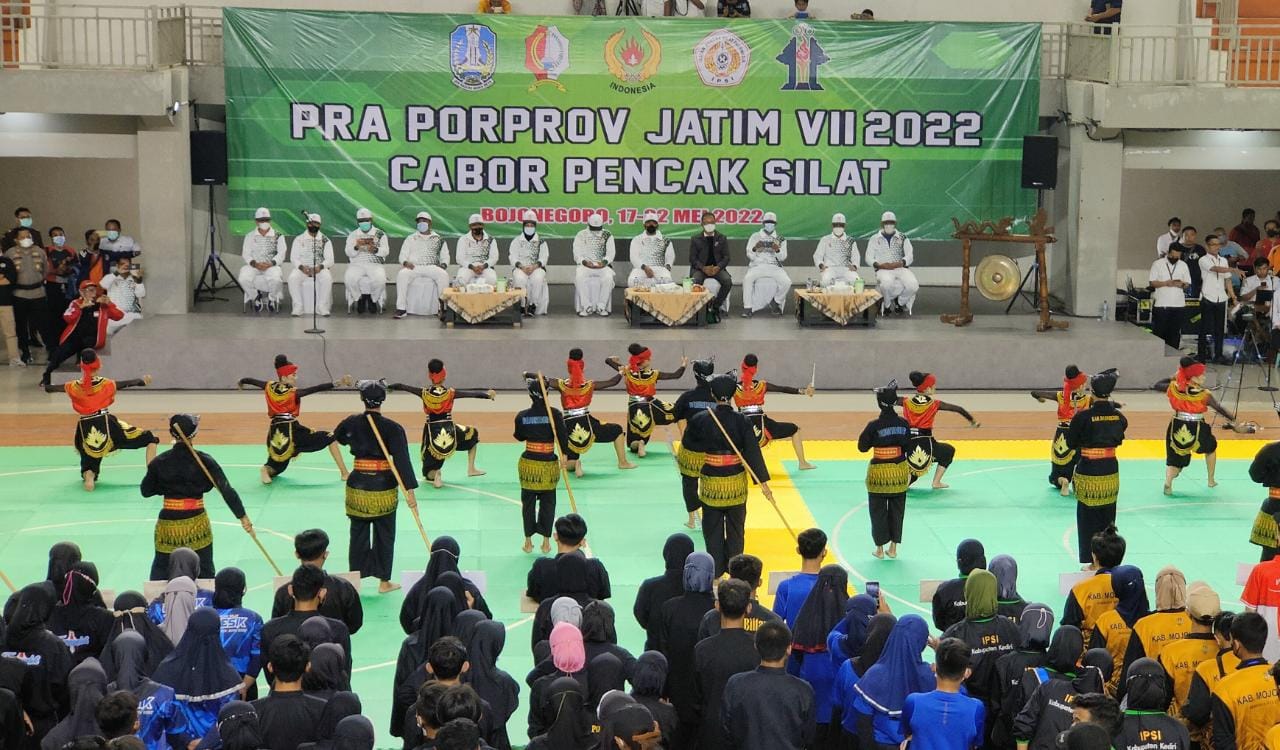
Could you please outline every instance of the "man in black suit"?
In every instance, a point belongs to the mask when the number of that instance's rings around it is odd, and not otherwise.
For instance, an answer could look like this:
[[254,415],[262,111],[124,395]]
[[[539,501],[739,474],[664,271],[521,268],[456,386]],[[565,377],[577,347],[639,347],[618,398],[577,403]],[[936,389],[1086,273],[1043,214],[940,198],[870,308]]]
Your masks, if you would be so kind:
[[714,300],[707,309],[707,323],[718,323],[721,307],[728,298],[733,285],[733,280],[727,270],[730,258],[728,241],[725,235],[717,231],[715,215],[709,211],[704,211],[701,220],[702,232],[690,240],[690,275],[695,283],[702,284],[709,278],[713,278],[719,283],[719,290]]

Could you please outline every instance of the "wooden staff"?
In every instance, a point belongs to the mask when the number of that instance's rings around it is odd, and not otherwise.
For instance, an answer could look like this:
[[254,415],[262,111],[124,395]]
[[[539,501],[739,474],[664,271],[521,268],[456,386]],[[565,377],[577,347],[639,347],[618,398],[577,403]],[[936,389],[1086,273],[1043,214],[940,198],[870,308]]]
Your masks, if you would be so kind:
[[2,571],[0,571],[0,578],[3,582],[9,589],[12,593],[16,593],[17,589],[9,577]]
[[[763,484],[747,462],[729,435],[711,407],[705,410],[710,416],[752,480],[759,485]],[[798,540],[797,536],[779,507],[770,495],[765,496],[773,507],[787,530],[793,538]]]
[[[558,433],[556,429],[553,412],[549,400],[544,378],[541,372],[538,372],[537,378],[553,437],[554,446],[559,447]],[[577,514],[578,510],[565,463],[557,458],[557,463],[565,483],[572,512]]]
[[[408,492],[401,477],[371,414],[366,414],[367,419],[384,457],[387,462],[400,490],[404,492],[407,500]],[[424,544],[430,553],[431,545],[418,511],[417,507],[410,506],[411,512]]]
[[[221,488],[214,479],[190,441],[178,424],[172,424],[173,428],[182,442],[191,453],[197,464],[211,484],[222,494]],[[248,533],[277,576],[283,576],[282,571],[276,564],[256,535],[255,531],[249,529]]]

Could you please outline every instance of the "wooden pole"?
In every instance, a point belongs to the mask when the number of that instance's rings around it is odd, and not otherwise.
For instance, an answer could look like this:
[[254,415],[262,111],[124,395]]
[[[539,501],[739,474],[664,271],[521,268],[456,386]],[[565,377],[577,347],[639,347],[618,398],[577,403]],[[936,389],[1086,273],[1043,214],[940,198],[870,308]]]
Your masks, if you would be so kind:
[[[373,418],[371,414],[366,414],[367,419],[384,457],[387,462],[400,490],[404,493],[407,501],[408,497],[408,492]],[[410,505],[410,510],[425,546],[430,554],[431,545],[420,517],[420,513],[416,507]]]
[[0,571],[0,580],[2,580],[5,585],[12,593],[16,593],[17,589],[9,577],[2,571]]
[[[757,484],[763,484],[747,462],[725,429],[712,408],[707,408],[708,413],[752,480]],[[797,536],[779,507],[772,497],[766,496],[793,539],[797,539]]]
[[[559,448],[558,432],[556,428],[553,412],[549,400],[544,378],[541,372],[538,372],[537,377],[540,389],[553,437],[553,446]],[[578,514],[578,510],[565,463],[557,455],[557,463],[565,483],[572,513]]]

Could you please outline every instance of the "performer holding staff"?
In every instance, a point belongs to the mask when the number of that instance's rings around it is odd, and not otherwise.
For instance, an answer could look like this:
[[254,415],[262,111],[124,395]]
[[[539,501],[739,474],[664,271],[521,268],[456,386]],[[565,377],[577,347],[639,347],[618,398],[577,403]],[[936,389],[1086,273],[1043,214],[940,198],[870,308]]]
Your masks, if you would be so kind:
[[817,468],[806,460],[798,426],[793,423],[778,422],[767,416],[763,407],[767,392],[775,392],[812,397],[814,393],[813,383],[802,389],[755,379],[755,375],[758,370],[758,358],[754,353],[747,353],[741,365],[740,378],[733,397],[734,402],[740,413],[747,418],[756,433],[761,449],[775,439],[790,438],[799,463],[799,469],[808,470]]
[[[589,413],[595,391],[610,388],[621,382],[623,376],[619,373],[604,381],[585,380],[583,352],[580,348],[570,349],[567,364],[569,378],[551,380],[548,386],[560,392],[567,432],[565,456],[568,468],[572,468],[578,478],[583,476],[582,458],[596,442],[613,443],[619,469],[633,469],[637,466],[627,459],[623,441],[623,429],[621,425],[602,422]],[[525,372],[525,379],[536,378],[536,373]]]
[[543,554],[550,552],[550,538],[554,521],[557,496],[556,490],[560,479],[560,459],[556,456],[557,442],[562,455],[568,455],[565,420],[561,412],[547,404],[543,383],[536,377],[526,377],[526,385],[531,401],[530,407],[518,413],[514,420],[514,438],[526,444],[517,465],[520,486],[524,537],[523,550],[527,554],[533,550],[532,536],[536,533],[543,537],[540,549]]
[[1068,428],[1066,439],[1069,447],[1080,452],[1073,479],[1077,503],[1076,507],[1079,561],[1086,566],[1091,565],[1093,559],[1091,545],[1092,536],[1114,524],[1120,483],[1119,465],[1115,457],[1116,448],[1124,442],[1127,420],[1111,398],[1118,376],[1117,370],[1112,369],[1093,375],[1090,381],[1093,398],[1091,405],[1075,414]]
[[80,457],[80,468],[84,489],[90,492],[94,490],[103,459],[115,451],[145,448],[148,465],[155,457],[159,439],[152,432],[134,427],[109,413],[108,409],[113,403],[118,389],[150,385],[151,379],[149,375],[139,379],[116,381],[94,374],[101,368],[101,361],[94,349],[86,348],[80,352],[81,378],[58,385],[44,384],[45,392],[65,391],[71,401],[73,409],[80,415],[73,442],[75,448]]
[[897,558],[897,546],[901,543],[907,492],[910,482],[910,472],[905,453],[911,442],[909,424],[895,411],[899,402],[897,381],[893,380],[888,385],[875,389],[875,397],[881,414],[866,425],[859,437],[858,448],[860,452],[873,451],[873,456],[867,467],[866,484],[872,536],[876,546],[874,556],[881,560],[886,554],[891,558]]
[[246,377],[238,381],[238,387],[252,386],[263,390],[270,422],[266,441],[267,460],[260,470],[262,484],[270,484],[274,477],[284,472],[295,457],[300,454],[328,449],[339,471],[341,479],[346,481],[348,474],[341,452],[331,433],[326,431],[313,431],[298,422],[301,399],[307,395],[334,389],[336,384],[327,382],[301,389],[296,386],[298,366],[289,361],[285,354],[277,354],[274,363],[278,380],[266,381]]
[[1190,357],[1183,356],[1173,379],[1158,382],[1154,388],[1165,391],[1174,412],[1166,431],[1166,473],[1163,491],[1165,495],[1171,495],[1173,482],[1190,463],[1193,453],[1204,455],[1208,488],[1217,487],[1215,479],[1217,441],[1209,425],[1203,420],[1210,407],[1228,420],[1228,428],[1235,418],[1215,399],[1210,391],[1204,388],[1206,366]]
[[650,368],[651,350],[637,343],[633,343],[628,347],[629,359],[625,369],[618,357],[608,357],[605,361],[607,365],[619,371],[625,381],[628,394],[628,418],[626,439],[630,450],[642,458],[646,455],[645,447],[651,436],[655,425],[667,425],[675,422],[672,406],[656,397],[656,383],[661,380],[673,380],[681,378],[688,363],[688,358],[683,356],[678,370],[667,373]]
[[426,419],[422,436],[421,451],[424,478],[438,489],[443,487],[442,470],[445,461],[458,450],[466,450],[468,459],[468,477],[483,476],[485,472],[477,468],[475,462],[479,438],[477,429],[456,423],[453,418],[452,411],[455,400],[460,398],[495,399],[495,390],[458,390],[445,385],[447,374],[443,361],[433,358],[428,364],[428,376],[432,384],[424,389],[399,383],[390,384],[389,390],[407,392],[421,398]]
[[1087,389],[1088,378],[1075,364],[1066,366],[1063,387],[1060,391],[1031,391],[1031,396],[1040,402],[1057,401],[1057,426],[1051,446],[1051,470],[1048,480],[1051,485],[1059,489],[1061,496],[1068,496],[1071,491],[1071,485],[1079,453],[1067,443],[1066,434],[1072,418],[1080,410],[1088,408],[1093,400]]
[[710,380],[714,373],[714,362],[710,359],[698,359],[691,364],[696,383],[695,387],[681,394],[673,408],[673,415],[677,421],[683,423],[682,435],[676,455],[676,461],[682,482],[682,493],[688,517],[685,525],[691,529],[696,528],[701,504],[698,494],[698,483],[704,458],[702,451],[691,448],[687,433],[688,422],[693,415],[713,408],[716,404],[710,388]]
[[933,489],[945,489],[949,486],[942,482],[942,478],[955,456],[955,446],[933,439],[933,426],[939,411],[953,412],[962,415],[975,429],[981,425],[962,407],[936,399],[936,377],[931,373],[912,371],[909,376],[910,381],[916,389],[916,393],[901,402],[904,417],[909,424],[912,440],[907,456],[912,484],[927,473],[930,464],[936,462],[937,466],[932,484]]

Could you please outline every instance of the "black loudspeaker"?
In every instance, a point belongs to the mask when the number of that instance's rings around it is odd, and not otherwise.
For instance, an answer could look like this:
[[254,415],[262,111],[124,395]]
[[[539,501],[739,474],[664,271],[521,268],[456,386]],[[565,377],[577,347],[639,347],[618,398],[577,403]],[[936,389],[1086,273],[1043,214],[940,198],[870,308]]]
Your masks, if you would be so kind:
[[1037,189],[1055,189],[1057,180],[1058,152],[1058,137],[1034,135],[1023,137],[1021,181],[1022,188]]
[[227,183],[228,175],[226,133],[217,131],[192,131],[190,135],[190,153],[192,184],[199,185],[222,185]]

